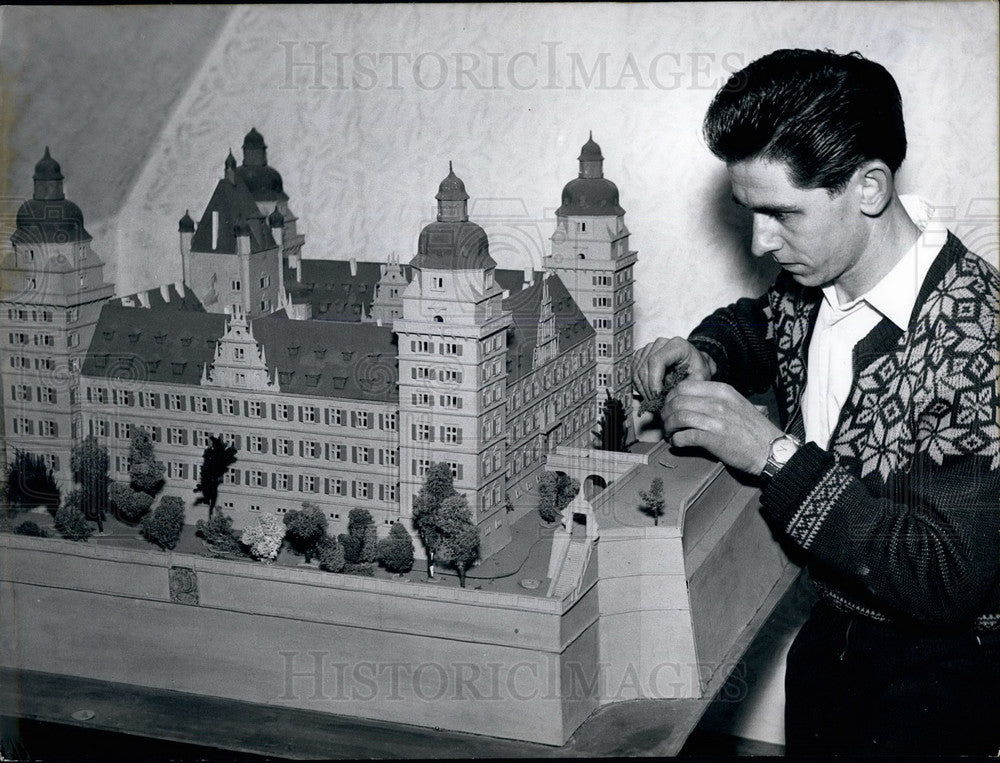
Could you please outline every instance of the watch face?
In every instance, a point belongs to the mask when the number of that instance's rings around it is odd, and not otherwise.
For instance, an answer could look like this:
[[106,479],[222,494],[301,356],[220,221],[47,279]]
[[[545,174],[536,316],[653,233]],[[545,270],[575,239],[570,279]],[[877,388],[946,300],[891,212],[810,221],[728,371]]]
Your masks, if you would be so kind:
[[786,463],[798,449],[798,445],[794,441],[786,437],[778,440],[772,445],[772,456],[775,461],[782,464]]

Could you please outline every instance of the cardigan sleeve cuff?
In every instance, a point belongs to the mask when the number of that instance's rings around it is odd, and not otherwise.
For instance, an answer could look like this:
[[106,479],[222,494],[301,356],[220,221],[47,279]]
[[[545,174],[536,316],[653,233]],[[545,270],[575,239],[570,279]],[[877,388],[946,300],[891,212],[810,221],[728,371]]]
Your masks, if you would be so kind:
[[764,487],[761,496],[762,512],[766,519],[785,530],[810,493],[822,479],[823,475],[835,462],[834,456],[810,441],[801,447]]

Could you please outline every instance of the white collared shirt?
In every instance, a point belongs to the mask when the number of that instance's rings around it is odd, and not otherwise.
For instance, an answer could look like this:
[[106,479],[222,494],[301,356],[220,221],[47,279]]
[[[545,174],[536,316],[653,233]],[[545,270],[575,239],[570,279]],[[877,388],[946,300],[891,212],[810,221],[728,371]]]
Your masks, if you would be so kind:
[[916,242],[883,278],[865,294],[842,305],[833,286],[824,287],[822,300],[808,351],[808,375],[802,403],[806,440],[826,448],[850,392],[853,379],[852,354],[854,346],[870,332],[883,318],[887,318],[905,332],[921,286],[933,262],[946,241],[947,230],[943,224],[929,220],[931,206],[916,196],[899,196],[904,209],[921,232]]

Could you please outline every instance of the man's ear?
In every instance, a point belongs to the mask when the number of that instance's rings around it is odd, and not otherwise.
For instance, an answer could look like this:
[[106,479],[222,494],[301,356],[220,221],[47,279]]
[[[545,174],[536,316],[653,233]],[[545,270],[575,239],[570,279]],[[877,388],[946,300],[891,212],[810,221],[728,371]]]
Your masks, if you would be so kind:
[[867,216],[874,217],[881,215],[888,205],[894,195],[894,181],[893,174],[886,164],[880,160],[870,160],[861,165],[856,172],[859,186],[859,197],[860,211]]

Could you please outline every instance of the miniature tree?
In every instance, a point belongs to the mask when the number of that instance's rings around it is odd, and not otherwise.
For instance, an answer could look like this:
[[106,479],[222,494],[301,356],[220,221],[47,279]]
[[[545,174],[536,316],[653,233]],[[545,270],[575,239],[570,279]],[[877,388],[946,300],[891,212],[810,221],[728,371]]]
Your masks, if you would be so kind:
[[602,416],[596,432],[600,434],[596,445],[597,449],[620,452],[627,452],[627,418],[624,406],[619,399],[613,397],[609,391],[604,402]]
[[60,493],[51,470],[39,455],[17,450],[12,461],[8,465],[4,486],[3,501],[5,508],[10,512],[28,509],[44,505],[51,512],[56,511],[60,504]]
[[87,522],[83,511],[79,508],[80,490],[73,490],[62,506],[55,514],[55,529],[66,539],[77,541],[86,541],[94,532]]
[[330,536],[324,536],[317,544],[317,555],[319,562],[320,569],[327,571],[339,573],[344,569],[345,564],[344,551],[337,539]]
[[294,510],[285,515],[284,522],[286,529],[286,535],[293,549],[304,555],[306,564],[310,562],[319,540],[326,535],[328,521],[322,510],[315,504],[307,501],[302,504],[302,510]]
[[86,518],[97,522],[99,532],[103,532],[103,525],[108,499],[108,469],[109,461],[107,449],[99,443],[96,437],[89,435],[85,439],[74,445],[71,451],[71,469],[74,481],[80,485],[79,506]]
[[249,547],[251,553],[257,560],[272,561],[276,559],[285,535],[286,529],[282,521],[274,513],[264,513],[255,522],[250,524],[244,529],[240,540],[242,544]]
[[47,537],[46,531],[33,521],[27,520],[17,525],[14,529],[14,533],[20,535],[34,537]]
[[132,431],[130,441],[130,464],[129,469],[130,483],[133,490],[144,492],[154,498],[164,485],[165,466],[163,462],[155,459],[154,446],[149,431],[144,427],[135,427]]
[[479,555],[479,531],[473,522],[467,499],[464,495],[455,495],[444,500],[436,514],[436,518],[440,540],[437,551],[440,560],[453,566],[457,570],[461,586],[465,588],[465,579],[466,571]]
[[654,518],[654,525],[658,525],[658,518],[664,514],[663,480],[659,476],[652,480],[649,491],[639,490],[639,495],[642,501],[640,505],[640,510]]
[[196,535],[201,538],[213,553],[222,556],[243,555],[243,550],[238,537],[232,526],[233,519],[220,510],[217,514],[207,521],[200,519],[196,522]]
[[356,508],[349,511],[348,526],[348,533],[338,535],[340,543],[343,549],[345,561],[344,572],[365,575],[374,574],[373,566],[377,553],[377,533],[371,513],[364,509]]
[[154,499],[152,495],[146,492],[134,490],[130,484],[113,482],[109,484],[108,495],[108,503],[115,516],[127,523],[134,524],[140,521],[151,509]]
[[580,485],[579,481],[563,473],[547,472],[541,477],[538,484],[539,502],[539,512],[543,520],[547,522],[554,522],[563,510],[578,492]]
[[557,487],[558,475],[554,472],[545,472],[540,479],[538,483],[537,488],[539,499],[538,511],[543,521],[550,523],[558,519],[559,513],[556,508],[557,498]]
[[184,521],[184,505],[181,498],[174,496],[164,496],[160,501],[155,510],[143,518],[141,524],[141,533],[149,541],[163,550],[169,550],[175,547],[182,533]]
[[440,541],[435,516],[444,500],[457,494],[450,465],[445,462],[438,462],[431,465],[424,477],[424,484],[414,499],[412,518],[416,530],[427,552],[428,577],[433,578],[435,552]]
[[397,520],[391,527],[388,537],[378,542],[378,560],[388,572],[403,573],[408,572],[412,569],[414,560],[414,546],[411,536],[402,523]]
[[225,444],[220,437],[211,436],[209,440],[209,444],[204,451],[200,480],[193,491],[201,494],[195,501],[195,505],[207,504],[209,517],[211,519],[218,497],[218,491],[227,471],[237,460],[235,446]]

